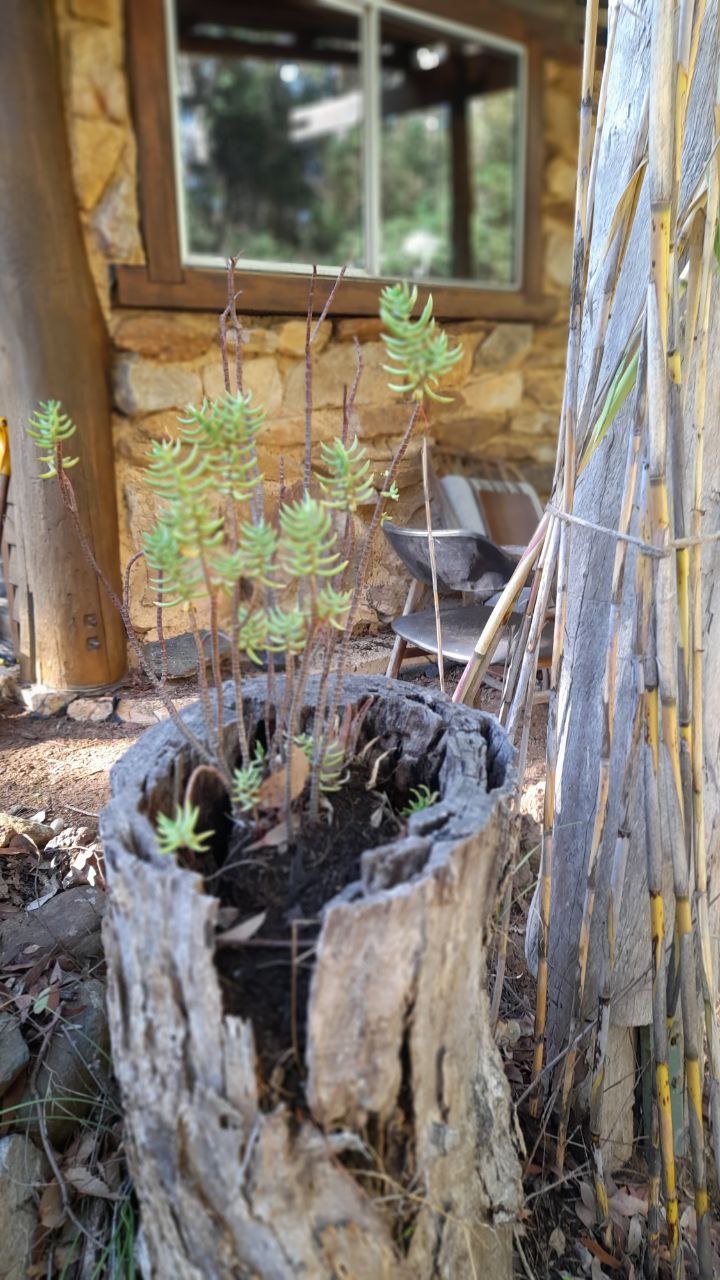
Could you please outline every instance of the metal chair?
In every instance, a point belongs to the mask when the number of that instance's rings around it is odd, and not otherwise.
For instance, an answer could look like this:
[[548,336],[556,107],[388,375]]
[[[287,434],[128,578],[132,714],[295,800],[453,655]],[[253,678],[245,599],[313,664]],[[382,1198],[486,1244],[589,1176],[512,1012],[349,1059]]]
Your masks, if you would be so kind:
[[[437,571],[438,593],[444,598],[440,608],[443,658],[465,664],[469,660],[498,595],[511,576],[518,559],[542,516],[542,507],[534,488],[526,482],[482,479],[453,475],[434,483],[433,540]],[[402,615],[392,623],[396,638],[387,670],[388,677],[397,677],[405,659],[420,654],[437,655],[437,638],[434,608],[420,609],[424,595],[432,583],[427,529],[395,526],[389,522],[383,526],[386,539],[413,578]],[[512,623],[505,628],[484,682],[499,689],[514,629]],[[541,642],[539,665],[544,668],[551,658],[552,642],[551,629],[547,627]],[[518,625],[530,590],[524,589],[513,613]]]

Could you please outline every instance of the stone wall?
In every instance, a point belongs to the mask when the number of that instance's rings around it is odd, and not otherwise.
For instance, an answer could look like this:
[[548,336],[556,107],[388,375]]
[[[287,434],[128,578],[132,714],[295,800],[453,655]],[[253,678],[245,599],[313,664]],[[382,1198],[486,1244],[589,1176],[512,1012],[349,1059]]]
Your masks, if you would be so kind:
[[[78,201],[92,269],[114,346],[114,429],[122,554],[127,558],[139,545],[139,536],[152,520],[152,501],[142,482],[142,465],[150,439],[174,433],[177,412],[189,402],[219,393],[222,383],[215,315],[122,309],[111,306],[109,262],[143,262],[136,189],[136,150],[129,110],[129,89],[123,63],[122,0],[55,0],[62,54],[68,127]],[[543,258],[545,291],[556,305],[551,320],[544,324],[471,322],[447,326],[463,342],[463,358],[452,374],[453,402],[433,409],[431,426],[436,464],[440,470],[469,469],[479,464],[502,464],[530,479],[544,495],[551,475],[562,392],[566,337],[567,295],[571,258],[579,77],[574,67],[547,61],[544,74],[545,174],[541,224],[527,228]],[[361,341],[364,370],[356,407],[356,428],[380,471],[387,463],[408,411],[393,403],[387,390],[377,321],[345,319],[326,323],[317,341],[314,374],[315,440],[338,433],[343,387],[352,381],[355,365],[354,336]],[[269,412],[262,462],[265,475],[276,480],[282,455],[287,483],[297,478],[302,451],[304,322],[296,318],[248,318],[249,340],[244,348],[245,381]],[[364,619],[370,624],[386,620],[400,609],[406,587],[381,546],[370,574]],[[399,482],[404,497],[396,519],[409,518],[421,502],[418,445],[410,451]],[[138,625],[145,630],[154,626],[154,607],[141,566],[134,577],[133,606]],[[168,630],[184,628],[184,619],[167,615]]]

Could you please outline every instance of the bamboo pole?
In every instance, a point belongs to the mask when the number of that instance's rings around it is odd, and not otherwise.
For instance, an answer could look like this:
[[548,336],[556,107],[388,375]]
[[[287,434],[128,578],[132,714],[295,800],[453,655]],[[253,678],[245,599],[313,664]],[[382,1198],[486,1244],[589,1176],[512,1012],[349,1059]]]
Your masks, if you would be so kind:
[[[709,923],[707,857],[704,804],[704,772],[703,693],[704,689],[703,642],[702,544],[699,540],[702,532],[704,464],[704,442],[707,396],[707,364],[715,237],[718,219],[719,194],[718,165],[715,157],[710,165],[700,281],[698,329],[695,335],[697,358],[694,411],[695,455],[691,530],[696,541],[691,549],[690,573],[692,590],[692,807],[693,847],[700,968],[710,1075],[710,1111],[713,1134],[717,1175],[720,1180],[720,1039],[715,1001],[716,988]],[[714,111],[716,137],[720,126],[720,83],[719,79]]]
[[659,759],[659,710],[656,678],[648,679],[646,673],[646,737],[644,755],[644,785],[647,873],[650,907],[652,950],[652,1014],[655,1100],[658,1112],[659,1142],[662,1164],[668,1245],[673,1276],[682,1268],[682,1255],[680,1246],[673,1129],[670,1094],[667,1007],[666,1003],[667,973],[665,942],[665,917],[662,868],[663,860],[660,830],[658,787]]
[[[589,250],[588,235],[588,202],[593,138],[592,113],[598,18],[598,0],[588,0],[585,22],[580,114],[579,149],[576,186],[575,221],[568,346],[556,481],[562,460],[562,510],[568,513],[572,510],[576,472],[576,428],[582,318]],[[566,624],[570,534],[568,523],[561,522],[556,557],[549,558],[545,572],[549,580],[557,572],[556,605],[548,714],[546,782],[544,802],[540,886],[540,926],[538,944],[538,971],[534,1034],[533,1073],[536,1089],[530,1103],[531,1114],[538,1115],[541,1107],[541,1074],[544,1060],[549,978],[549,954],[557,758],[557,693]],[[606,62],[604,77],[609,75],[609,67]]]
[[611,988],[616,956],[616,942],[620,908],[622,899],[629,844],[628,830],[620,829],[616,838],[609,891],[607,924],[608,954],[600,992],[590,1094],[590,1134],[596,1202],[606,1247],[612,1248],[612,1231],[602,1149],[602,1125],[607,1049],[610,1028]]
[[[681,1009],[688,1102],[691,1159],[698,1238],[698,1260],[702,1280],[711,1280],[712,1269],[703,1127],[701,1071],[697,1029],[697,999],[695,987],[695,955],[689,881],[684,834],[684,794],[681,768],[676,656],[677,612],[676,583],[672,554],[653,561],[656,637],[663,748],[660,758],[658,781],[668,820],[666,835],[670,848],[673,870],[676,934],[678,941]],[[667,365],[656,282],[648,288],[648,401],[650,432],[650,475],[653,542],[659,549],[669,551],[670,525],[667,477],[668,429],[668,392]],[[656,262],[658,282],[667,264]]]
[[552,516],[546,510],[532,538],[504,589],[476,644],[473,656],[467,665],[453,695],[453,702],[471,703],[479,690],[484,676],[490,664],[502,631],[508,620],[531,571],[540,554],[548,524]]

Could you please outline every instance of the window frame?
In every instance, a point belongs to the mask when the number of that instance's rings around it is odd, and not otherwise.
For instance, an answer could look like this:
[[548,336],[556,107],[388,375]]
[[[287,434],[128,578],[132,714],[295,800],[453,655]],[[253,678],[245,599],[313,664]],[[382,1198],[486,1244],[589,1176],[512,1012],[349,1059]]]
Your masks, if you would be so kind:
[[[171,70],[174,42],[169,30],[170,0],[126,0],[128,65],[138,152],[141,228],[146,254],[146,266],[114,264],[115,298],[120,306],[218,311],[227,301],[225,270],[220,266],[198,266],[183,261],[179,180]],[[509,31],[498,31],[498,22],[481,13],[482,29],[505,46],[520,46],[525,118],[520,127],[525,159],[520,167],[522,207],[516,225],[521,228],[519,284],[496,289],[471,282],[431,282],[436,314],[445,319],[546,319],[556,304],[543,295],[540,220],[543,158],[542,91],[543,48],[537,39],[524,32],[523,23],[515,16],[507,23]],[[237,273],[243,311],[264,314],[306,314],[308,269],[286,271],[243,268],[240,262]],[[381,276],[348,274],[337,292],[333,314],[358,317],[376,314],[378,290],[387,281]],[[468,5],[465,0],[453,0],[440,22],[477,30],[476,24],[466,22]],[[438,18],[434,0],[413,0],[413,6],[390,4],[396,12]],[[334,275],[320,274],[317,281],[316,302],[320,307],[332,287]]]

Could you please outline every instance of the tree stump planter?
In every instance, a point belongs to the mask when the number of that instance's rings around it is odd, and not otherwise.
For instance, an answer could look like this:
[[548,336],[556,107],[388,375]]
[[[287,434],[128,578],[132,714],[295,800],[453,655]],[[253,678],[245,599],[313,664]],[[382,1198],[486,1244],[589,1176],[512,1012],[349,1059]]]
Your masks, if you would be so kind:
[[[219,901],[209,895],[213,884],[157,852],[152,821],[159,810],[171,811],[194,765],[189,748],[170,721],[148,731],[113,769],[112,799],[101,817],[110,897],[104,928],[109,975],[108,999],[115,1068],[124,1102],[128,1155],[141,1211],[140,1265],[145,1276],[170,1280],[222,1278],[388,1280],[510,1278],[513,1222],[522,1197],[508,1089],[488,1022],[484,935],[508,847],[508,800],[514,781],[511,747],[501,727],[488,715],[452,704],[445,696],[381,678],[346,680],[342,706],[373,700],[361,728],[369,759],[385,751],[395,796],[423,783],[441,793],[433,807],[411,816],[398,838],[361,854],[357,878],[325,905],[319,926],[307,1006],[301,1098],[268,1104],[268,1081],[260,1076],[253,1023],[224,1011],[213,938]],[[246,719],[257,724],[264,715],[265,681],[247,682]],[[202,732],[200,712],[194,707],[186,714],[196,732]],[[225,691],[228,720],[233,714],[232,691]],[[311,718],[314,692],[310,685],[305,716]]]

